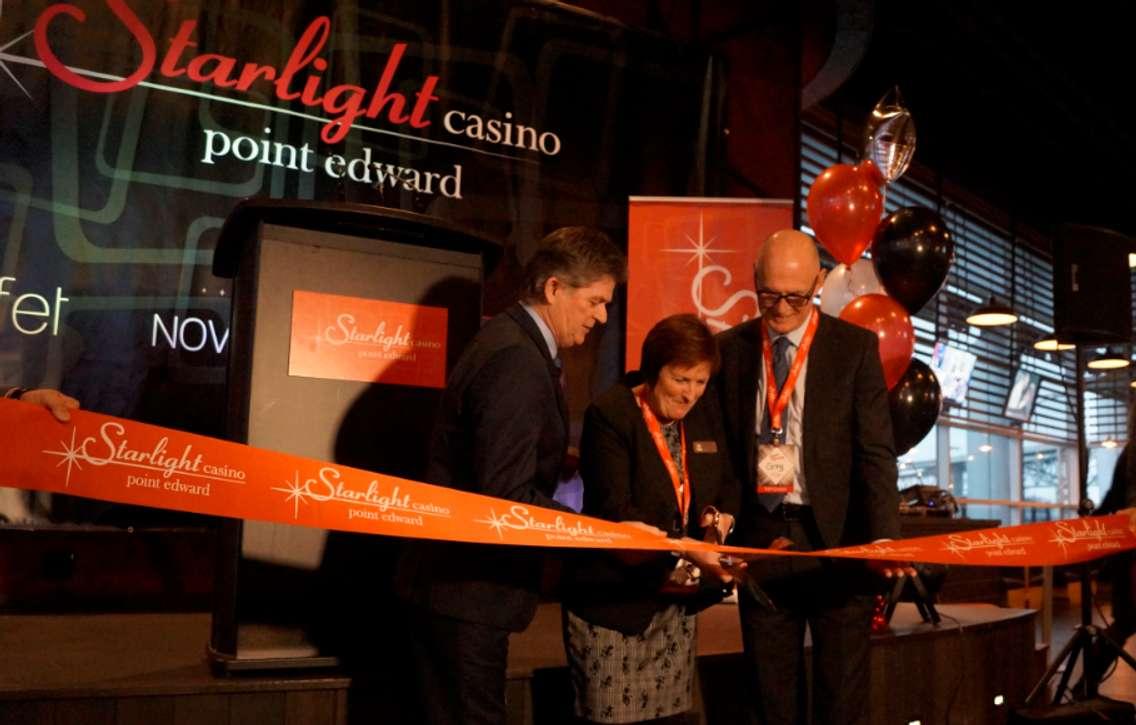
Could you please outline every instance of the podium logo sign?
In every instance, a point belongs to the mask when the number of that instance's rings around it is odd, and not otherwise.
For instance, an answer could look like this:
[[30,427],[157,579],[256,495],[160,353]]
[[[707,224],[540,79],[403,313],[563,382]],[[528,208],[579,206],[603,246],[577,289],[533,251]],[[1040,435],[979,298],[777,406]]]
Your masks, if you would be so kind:
[[295,290],[293,296],[289,365],[289,375],[296,376],[436,388],[443,388],[445,384],[447,309],[388,301]]

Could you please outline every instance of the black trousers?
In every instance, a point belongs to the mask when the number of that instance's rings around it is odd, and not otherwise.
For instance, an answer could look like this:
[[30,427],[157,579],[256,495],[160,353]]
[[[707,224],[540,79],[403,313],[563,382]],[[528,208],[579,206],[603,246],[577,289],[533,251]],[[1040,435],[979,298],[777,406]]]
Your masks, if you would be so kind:
[[410,652],[416,684],[416,699],[421,709],[421,717],[413,720],[432,725],[504,725],[506,718],[505,693],[509,630],[450,618],[408,605]]
[[[756,725],[801,725],[809,721],[804,649],[806,623],[812,636],[812,722],[818,725],[867,724],[868,718],[870,624],[874,602],[875,576],[860,563],[784,557],[770,562],[755,562],[750,568],[776,609],[759,602],[742,586],[739,604],[744,653],[755,687],[747,691],[749,720]],[[761,511],[749,538],[764,547],[779,536],[793,540],[796,550],[813,550],[821,547],[815,524],[807,513],[795,522]]]
[[1113,622],[1104,632],[1115,642],[1123,648],[1127,639],[1136,633],[1136,583],[1133,578],[1136,573],[1136,554],[1128,553],[1117,556],[1108,562],[1111,584],[1111,603]]

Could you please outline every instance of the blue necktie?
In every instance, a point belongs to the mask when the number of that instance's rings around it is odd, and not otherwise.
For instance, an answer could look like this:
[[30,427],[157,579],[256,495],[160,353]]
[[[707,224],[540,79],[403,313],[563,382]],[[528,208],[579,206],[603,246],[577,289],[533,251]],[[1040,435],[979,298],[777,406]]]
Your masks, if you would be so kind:
[[[776,388],[775,393],[779,394],[784,386],[787,378],[790,365],[788,355],[790,341],[787,336],[780,336],[773,341],[772,350]],[[758,440],[763,443],[768,443],[772,441],[771,425],[772,416],[766,404],[761,433]],[[759,500],[767,509],[771,511],[781,504],[785,494],[759,494]],[[788,417],[788,409],[782,411],[782,442],[787,441]]]

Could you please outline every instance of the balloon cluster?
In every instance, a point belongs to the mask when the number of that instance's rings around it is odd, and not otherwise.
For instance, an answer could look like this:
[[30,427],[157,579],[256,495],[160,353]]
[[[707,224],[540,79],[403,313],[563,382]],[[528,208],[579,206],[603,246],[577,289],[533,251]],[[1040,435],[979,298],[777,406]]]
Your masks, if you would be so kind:
[[[883,211],[885,187],[906,172],[915,149],[915,127],[897,88],[878,102],[867,122],[860,164],[835,164],[820,174],[809,189],[806,205],[809,222],[819,241],[839,264],[828,275],[821,294],[821,310],[877,333],[899,456],[907,452],[929,432],[940,412],[941,392],[935,374],[921,361],[913,359],[915,335],[911,319],[942,288],[953,260],[954,244],[949,230],[937,212],[924,207],[904,207],[880,220]],[[860,258],[870,248],[872,259]]]

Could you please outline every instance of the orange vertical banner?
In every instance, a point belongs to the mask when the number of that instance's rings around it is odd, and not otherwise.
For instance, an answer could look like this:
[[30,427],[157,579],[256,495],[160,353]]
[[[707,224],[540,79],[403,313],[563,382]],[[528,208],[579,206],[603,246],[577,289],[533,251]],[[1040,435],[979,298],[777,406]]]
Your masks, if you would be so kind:
[[793,226],[793,208],[791,200],[648,197],[631,197],[629,204],[629,263],[626,364],[628,370],[638,368],[642,342],[649,329],[663,317],[680,313],[694,313],[717,332],[758,316],[752,278],[752,265],[762,241],[775,231]]

